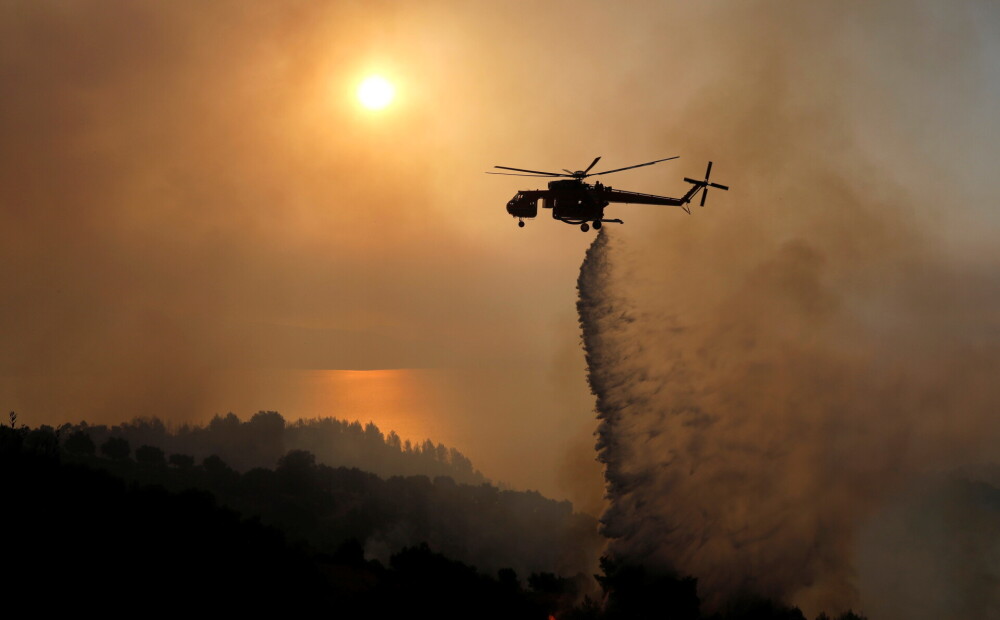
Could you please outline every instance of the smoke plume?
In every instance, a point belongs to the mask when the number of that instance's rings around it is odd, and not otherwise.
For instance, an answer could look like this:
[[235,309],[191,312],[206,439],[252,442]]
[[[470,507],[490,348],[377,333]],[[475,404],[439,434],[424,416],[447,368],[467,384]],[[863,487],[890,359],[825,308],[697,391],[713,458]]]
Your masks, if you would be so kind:
[[[700,596],[714,607],[743,594],[778,598],[810,613],[877,608],[881,618],[903,618],[928,580],[903,567],[906,557],[929,557],[956,537],[943,527],[920,530],[942,535],[933,541],[903,532],[889,538],[878,534],[911,520],[913,489],[930,473],[994,461],[1000,430],[994,420],[1000,393],[995,377],[1000,366],[1000,296],[994,254],[982,251],[973,228],[942,217],[943,210],[960,213],[977,190],[958,183],[951,157],[966,162],[985,141],[962,141],[967,120],[955,112],[959,91],[976,103],[977,87],[927,91],[927,84],[962,84],[980,69],[977,38],[965,35],[985,9],[975,4],[945,15],[930,7],[892,12],[894,30],[877,29],[889,16],[882,8],[762,4],[711,23],[727,35],[712,71],[717,80],[700,91],[698,100],[672,119],[671,137],[685,156],[716,160],[712,179],[732,186],[730,193],[717,192],[693,218],[664,215],[648,225],[626,214],[627,226],[600,232],[580,268],[578,309],[592,390],[597,398],[599,458],[604,465],[609,507],[602,519],[613,556],[698,577]],[[964,580],[951,556],[937,584],[964,583],[950,598],[978,601],[966,615],[997,618],[996,579]],[[982,527],[951,554],[975,566],[991,566],[980,550],[997,548],[994,530]],[[908,73],[903,57],[924,58],[930,49],[947,50]],[[941,121],[934,151],[919,118]],[[888,589],[875,575],[898,574],[901,581]],[[894,554],[901,545],[925,550]],[[701,172],[689,161],[685,175]],[[978,227],[993,225],[984,214]]]
[[[579,310],[592,390],[597,398],[599,459],[604,463],[610,506],[602,519],[613,555],[663,570],[675,570],[698,577],[700,595],[714,606],[741,594],[773,597],[812,610],[857,608],[863,586],[854,578],[857,531],[917,473],[985,460],[998,437],[991,419],[1000,391],[993,382],[1000,358],[996,345],[952,326],[961,312],[969,276],[929,268],[905,271],[891,251],[873,258],[865,270],[896,274],[903,286],[871,286],[851,294],[830,275],[845,262],[801,240],[784,243],[727,286],[695,264],[678,269],[653,249],[639,256],[619,237],[602,230],[588,251],[579,276]],[[702,279],[718,286],[709,293],[692,284]],[[941,293],[927,300],[927,290]]]

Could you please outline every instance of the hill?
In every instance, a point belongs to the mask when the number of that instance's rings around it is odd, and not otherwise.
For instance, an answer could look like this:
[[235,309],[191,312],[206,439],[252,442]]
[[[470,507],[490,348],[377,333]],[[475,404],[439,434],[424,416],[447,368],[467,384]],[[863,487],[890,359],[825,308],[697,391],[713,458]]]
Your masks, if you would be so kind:
[[[459,453],[443,450],[400,450],[372,431],[358,433],[339,421],[322,421],[284,428],[282,419],[275,413],[260,413],[246,423],[215,421],[206,427],[169,434],[156,422],[142,421],[114,427],[65,426],[58,431],[34,430],[27,438],[49,436],[67,462],[103,470],[131,483],[156,485],[175,492],[197,489],[210,492],[221,504],[289,533],[290,537],[328,554],[352,538],[362,544],[366,557],[387,562],[392,555],[409,546],[427,543],[432,550],[491,572],[509,567],[521,574],[546,571],[572,575],[591,572],[604,546],[594,517],[574,512],[570,502],[549,500],[536,492],[502,490],[486,482],[466,484],[446,475],[382,476],[354,467],[323,465],[309,450],[293,449],[277,457],[270,467],[257,466],[241,471],[217,453],[197,460],[190,454],[168,452],[158,445],[132,443],[136,438],[159,439],[162,445],[207,450],[206,446],[220,446],[222,455],[239,455],[243,465],[270,461],[273,453],[287,442],[336,438],[327,444],[327,455],[353,454],[356,459],[371,462],[386,455],[381,464],[456,471],[466,478],[480,479],[470,466],[457,467]],[[353,441],[361,446],[346,448]]]
[[331,417],[287,423],[277,411],[260,411],[245,422],[232,413],[222,416],[217,415],[206,425],[184,425],[173,431],[158,418],[139,418],[114,426],[90,425],[85,422],[63,425],[59,430],[64,438],[79,430],[87,433],[95,443],[101,444],[111,437],[121,437],[134,446],[149,445],[158,447],[168,453],[190,455],[198,462],[211,455],[217,455],[236,470],[244,472],[256,467],[273,468],[279,458],[291,450],[301,449],[313,453],[320,463],[336,467],[355,467],[384,477],[417,475],[450,477],[458,483],[479,484],[488,481],[460,451],[428,440],[415,444],[402,439],[392,430],[385,434],[372,422],[363,425],[358,421],[351,422]]

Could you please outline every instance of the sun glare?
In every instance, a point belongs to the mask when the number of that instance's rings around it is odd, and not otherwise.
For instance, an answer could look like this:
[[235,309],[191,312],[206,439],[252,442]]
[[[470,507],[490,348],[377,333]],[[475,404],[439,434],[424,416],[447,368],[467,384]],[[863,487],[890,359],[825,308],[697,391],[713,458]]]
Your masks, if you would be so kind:
[[380,76],[375,75],[367,78],[361,83],[358,89],[357,94],[359,100],[364,107],[372,110],[376,110],[384,108],[390,104],[395,94],[395,89],[386,79]]

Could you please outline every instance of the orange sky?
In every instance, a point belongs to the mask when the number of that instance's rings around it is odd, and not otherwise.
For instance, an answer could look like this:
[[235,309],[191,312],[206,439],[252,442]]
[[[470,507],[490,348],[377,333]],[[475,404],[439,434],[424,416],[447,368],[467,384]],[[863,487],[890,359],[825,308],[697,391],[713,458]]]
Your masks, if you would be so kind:
[[[681,154],[681,160],[616,176],[615,187],[678,196],[712,158],[717,180],[734,186],[690,218],[669,208],[617,207],[627,225],[615,233],[668,245],[702,238],[736,261],[742,233],[774,245],[794,237],[823,238],[823,226],[851,226],[850,218],[802,214],[808,194],[790,194],[784,159],[790,151],[860,188],[913,197],[906,226],[924,231],[950,260],[992,270],[997,188],[989,162],[996,162],[997,35],[986,3],[945,11],[930,3],[766,3],[554,2],[537,5],[484,2],[48,2],[32,0],[0,6],[0,271],[2,275],[0,403],[26,423],[115,422],[141,414],[194,422],[231,409],[242,416],[285,402],[284,416],[354,415],[344,400],[296,393],[282,373],[308,371],[295,380],[307,385],[313,371],[415,369],[373,376],[418,395],[422,405],[385,415],[400,426],[456,446],[490,477],[593,503],[602,491],[599,471],[586,465],[594,425],[573,301],[579,264],[592,235],[542,218],[519,231],[503,207],[515,190],[539,187],[535,180],[482,175],[495,164],[543,169],[581,168],[599,154],[610,168]],[[381,113],[363,110],[353,97],[359,80],[378,71],[396,84],[396,101]],[[231,379],[263,372],[253,391]],[[337,378],[318,391],[340,390]]]

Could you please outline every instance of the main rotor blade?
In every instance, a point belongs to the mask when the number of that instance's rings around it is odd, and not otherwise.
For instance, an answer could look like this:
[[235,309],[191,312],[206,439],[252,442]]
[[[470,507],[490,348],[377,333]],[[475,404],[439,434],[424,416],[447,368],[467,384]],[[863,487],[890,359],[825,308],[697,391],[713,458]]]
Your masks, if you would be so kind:
[[551,176],[567,176],[560,173],[555,173],[516,168],[501,166],[493,166],[499,169],[511,170],[521,172],[526,172],[540,175]]
[[[488,172],[487,170],[486,174],[497,175],[514,176],[531,177],[552,178],[553,175],[531,174],[502,173],[494,172]],[[566,175],[554,175],[555,176],[568,176]]]
[[729,187],[725,185],[714,183],[709,183],[709,186],[718,188],[724,190],[728,191]]
[[711,171],[713,163],[714,162],[710,161],[709,160],[706,172],[705,178],[706,182],[710,176]]
[[708,187],[706,186],[703,191],[700,203],[700,207],[704,207],[706,202],[707,197],[707,193]]
[[597,156],[593,161],[584,171],[583,170],[585,176],[592,169],[601,158],[601,156]]
[[678,156],[671,157],[662,159],[640,164],[617,169],[604,171],[596,173],[588,174],[585,176],[595,176],[602,175],[635,168],[647,166],[657,163],[661,162],[676,159],[680,157]]

